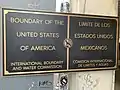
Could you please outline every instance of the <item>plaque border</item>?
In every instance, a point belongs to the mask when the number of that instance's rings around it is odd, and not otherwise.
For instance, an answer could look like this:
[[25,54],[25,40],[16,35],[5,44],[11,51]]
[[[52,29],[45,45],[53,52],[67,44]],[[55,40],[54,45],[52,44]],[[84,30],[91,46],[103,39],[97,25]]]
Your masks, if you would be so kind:
[[[40,11],[28,10],[16,9],[6,8],[2,8],[2,16],[1,14],[2,22],[2,41],[3,45],[2,43],[3,47],[2,45],[3,49],[3,61],[2,59],[3,63],[3,76],[7,76],[20,75],[38,74],[52,73],[63,72],[72,72],[85,71],[89,71],[104,70],[112,70],[117,68],[118,64],[119,48],[119,37],[118,22],[118,17],[112,16],[108,16],[96,15],[82,14],[68,13],[64,13],[52,12]],[[96,68],[92,68],[76,69],[70,69],[68,68],[69,64],[69,48],[67,48],[67,69],[63,70],[57,70],[41,71],[33,71],[19,72],[9,73],[6,69],[6,65],[7,67],[6,62],[6,26],[5,28],[6,24],[5,15],[10,12],[26,13],[35,14],[39,14],[52,15],[67,16],[68,18],[67,33],[67,38],[69,38],[69,22],[70,16],[79,17],[95,18],[108,19],[112,19],[116,20],[117,24],[116,31],[116,61],[115,66],[111,67]]]

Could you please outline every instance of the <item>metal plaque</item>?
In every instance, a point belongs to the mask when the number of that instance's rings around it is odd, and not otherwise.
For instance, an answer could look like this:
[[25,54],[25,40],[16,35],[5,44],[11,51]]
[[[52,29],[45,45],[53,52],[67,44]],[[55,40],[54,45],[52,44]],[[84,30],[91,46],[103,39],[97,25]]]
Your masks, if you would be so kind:
[[49,12],[37,11],[33,11],[2,8],[2,15],[3,37],[3,41],[4,63],[4,75],[30,74],[40,73],[57,72],[72,71],[89,70],[108,69],[112,69],[116,68],[117,60],[118,37],[118,21],[117,17],[97,16],[90,15],[70,14]]

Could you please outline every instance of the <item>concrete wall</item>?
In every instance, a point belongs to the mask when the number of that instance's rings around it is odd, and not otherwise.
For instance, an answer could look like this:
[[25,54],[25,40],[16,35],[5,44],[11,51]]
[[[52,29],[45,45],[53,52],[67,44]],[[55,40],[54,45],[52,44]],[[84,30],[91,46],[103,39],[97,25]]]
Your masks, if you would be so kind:
[[115,90],[120,90],[120,70],[117,70],[116,73],[115,78],[116,76],[115,81]]
[[[114,90],[114,79],[115,71],[113,70],[108,71],[108,70],[106,71],[95,71],[85,72],[71,73],[69,79],[71,80],[70,83],[70,90]],[[43,88],[39,87],[38,83],[41,81],[47,80],[51,82],[53,82],[53,76],[52,74],[50,75],[29,76],[21,76],[7,77],[3,77],[2,74],[2,53],[2,29],[0,29],[0,90],[52,90],[53,85],[49,88]],[[113,16],[117,16],[117,6],[116,4],[117,0],[71,0],[72,4],[72,12],[80,13],[93,14],[102,15]],[[32,9],[37,10],[35,9],[44,10],[50,10],[54,11],[55,9],[55,0],[16,0],[0,0],[0,6],[4,7],[21,8],[28,9]],[[93,86],[89,87],[90,88],[83,89],[83,85],[85,81],[83,78],[85,77],[89,77],[89,79],[94,83],[92,84],[96,86],[93,89]],[[118,88],[117,90],[119,90]],[[89,82],[88,83],[89,85]]]
[[0,6],[3,7],[17,8],[26,9],[40,10],[46,10],[49,11],[47,10],[51,11],[55,11],[55,4],[56,0],[17,0],[19,1],[13,0],[0,0]]

